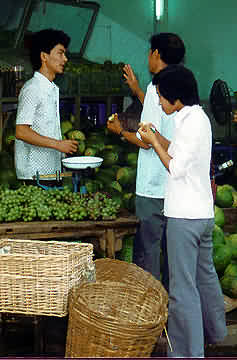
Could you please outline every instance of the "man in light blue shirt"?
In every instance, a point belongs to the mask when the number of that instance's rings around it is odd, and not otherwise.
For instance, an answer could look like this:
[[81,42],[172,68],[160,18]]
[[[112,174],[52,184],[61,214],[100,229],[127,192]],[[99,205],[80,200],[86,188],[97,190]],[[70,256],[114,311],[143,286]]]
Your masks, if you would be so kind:
[[[141,140],[135,133],[123,130],[120,121],[116,120],[107,122],[108,129],[122,136],[130,142],[139,146],[139,153],[137,169],[136,190],[136,214],[140,221],[140,224],[135,238],[134,245],[133,262],[139,266],[153,274],[158,279],[160,279],[160,247],[162,236],[164,240],[163,252],[165,265],[167,261],[166,252],[165,231],[165,219],[163,214],[164,202],[165,186],[167,179],[167,171],[152,148]],[[127,83],[133,92],[139,99],[143,105],[143,109],[141,117],[141,122],[145,122],[152,123],[154,127],[169,139],[171,139],[173,127],[172,114],[169,121],[162,121],[167,115],[162,111],[156,89],[151,83],[148,85],[146,95],[142,91],[130,65],[125,65],[124,70],[124,75]],[[185,49],[183,42],[176,34],[170,33],[161,33],[152,36],[150,40],[150,48],[148,58],[150,72],[154,74],[158,73],[169,64],[179,63],[184,59]],[[168,291],[168,268],[166,265],[162,277],[164,285]]]

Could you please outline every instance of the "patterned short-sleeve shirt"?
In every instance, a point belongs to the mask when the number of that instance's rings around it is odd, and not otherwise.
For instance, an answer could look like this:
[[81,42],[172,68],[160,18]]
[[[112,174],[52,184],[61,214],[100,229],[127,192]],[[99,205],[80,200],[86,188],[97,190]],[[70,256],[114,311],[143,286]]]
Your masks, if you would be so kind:
[[[60,126],[59,107],[59,89],[54,83],[49,81],[45,76],[38,72],[35,72],[33,77],[25,83],[19,95],[16,123],[18,125],[28,125],[38,134],[59,140],[62,139]],[[61,171],[61,167],[62,153],[54,149],[32,145],[20,140],[16,140],[15,145],[15,162],[17,178],[20,179],[31,179],[36,173],[38,171],[40,175],[51,174],[55,174],[57,170]]]

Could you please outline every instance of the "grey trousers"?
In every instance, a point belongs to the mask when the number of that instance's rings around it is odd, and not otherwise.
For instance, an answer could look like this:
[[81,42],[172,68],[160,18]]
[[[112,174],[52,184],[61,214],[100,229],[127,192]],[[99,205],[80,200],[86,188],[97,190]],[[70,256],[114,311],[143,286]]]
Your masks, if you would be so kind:
[[155,277],[159,280],[160,278],[160,251],[162,235],[164,230],[165,220],[163,213],[164,201],[163,199],[159,199],[136,196],[136,216],[139,218],[140,222],[135,238],[134,242],[133,257],[133,262],[137,265],[148,271]]
[[219,281],[213,264],[212,251],[212,232],[214,223],[214,219],[199,219],[195,220],[187,219],[168,218],[167,223],[167,238],[169,273],[169,300],[168,323],[168,333],[173,352],[168,346],[167,357],[204,357],[204,340],[208,343],[215,343],[223,340],[227,333],[224,304],[224,300]]

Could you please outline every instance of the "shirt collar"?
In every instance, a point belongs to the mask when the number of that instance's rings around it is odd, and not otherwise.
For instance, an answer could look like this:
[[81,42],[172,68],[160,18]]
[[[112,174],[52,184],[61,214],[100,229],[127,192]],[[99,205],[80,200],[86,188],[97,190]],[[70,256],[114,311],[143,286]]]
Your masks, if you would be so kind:
[[49,88],[54,88],[58,89],[58,86],[53,82],[52,82],[46,77],[44,75],[37,71],[34,72],[34,77],[39,79],[41,83],[42,82],[45,85],[43,86],[47,86]]
[[176,125],[178,128],[181,124],[181,123],[185,117],[189,114],[191,110],[196,110],[200,108],[200,105],[195,105],[189,106],[188,105],[184,106],[179,112],[178,110],[177,114],[175,118],[174,117]]

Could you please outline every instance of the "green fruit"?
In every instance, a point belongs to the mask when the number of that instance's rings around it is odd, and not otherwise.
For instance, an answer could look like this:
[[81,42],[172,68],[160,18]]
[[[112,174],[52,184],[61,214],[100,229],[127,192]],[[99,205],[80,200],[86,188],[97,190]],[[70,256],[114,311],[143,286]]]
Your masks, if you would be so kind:
[[119,157],[118,153],[110,150],[105,150],[101,152],[100,155],[103,159],[103,167],[109,167],[118,163]]
[[128,153],[126,157],[127,164],[130,166],[135,167],[137,166],[138,154],[139,153],[135,153],[131,152],[132,153]]
[[117,192],[122,192],[122,188],[118,181],[112,181],[109,186],[110,187],[113,189],[119,191]]
[[5,170],[0,172],[0,184],[4,184],[2,185],[8,184],[10,186],[15,185],[15,184],[17,181],[16,174],[14,169],[7,169]]
[[123,198],[123,203],[125,208],[129,211],[133,213],[135,213],[135,197],[136,199],[135,193],[131,193],[132,192],[128,193],[124,193]]
[[228,184],[225,184],[221,186],[223,187],[221,188],[229,190],[233,192],[234,191],[236,191],[234,187],[233,186]]
[[116,175],[116,178],[118,182],[122,185],[128,185],[133,183],[134,181],[135,183],[136,175],[136,169],[135,169],[131,167],[121,167],[118,171]]
[[220,279],[220,283],[223,293],[229,296],[233,295],[231,294],[231,290],[232,286],[233,278],[228,276],[224,276]]
[[85,141],[85,135],[82,131],[78,130],[71,130],[67,133],[67,137],[72,140],[76,140]]
[[215,247],[221,244],[225,244],[225,236],[223,231],[219,226],[215,224],[214,227],[212,235],[213,243],[213,247]]
[[65,120],[61,122],[61,129],[62,135],[65,135],[68,131],[72,129],[72,127],[73,127],[71,122],[67,120]]
[[232,250],[232,257],[233,259],[237,259],[237,234],[231,234],[227,237],[226,238],[226,244],[230,246]]
[[231,285],[231,295],[233,298],[237,298],[237,278],[233,278]]
[[228,276],[224,275],[221,279],[220,282],[223,292],[224,293],[232,298],[237,298],[237,275],[236,277]]
[[85,141],[81,140],[79,140],[78,143],[78,153],[82,155],[83,154],[84,154],[86,146],[85,143]]
[[5,139],[7,145],[11,145],[13,142],[14,144],[15,138],[16,140],[15,135],[8,135]]
[[217,273],[221,274],[222,272],[223,274],[227,266],[230,262],[232,257],[232,253],[231,248],[227,245],[220,245],[215,248],[214,247],[213,256],[213,260]]
[[237,263],[235,263],[231,262],[226,268],[224,272],[224,276],[226,276],[233,277],[237,279]]
[[90,180],[86,181],[85,185],[88,193],[94,193],[100,190],[101,189],[101,185],[98,181],[94,180]]
[[219,227],[223,227],[225,223],[225,218],[224,211],[219,207],[215,205],[214,209],[215,219],[215,224],[219,226]]
[[237,191],[233,191],[232,194],[233,198],[233,202],[232,207],[237,208]]
[[91,148],[86,148],[86,149],[84,153],[85,156],[95,156],[97,152],[98,151],[94,148],[90,147]]
[[216,205],[222,208],[227,208],[232,207],[232,205],[234,201],[232,193],[232,190],[228,187],[224,185],[220,186],[221,185],[217,186],[216,196],[216,200],[215,201]]

